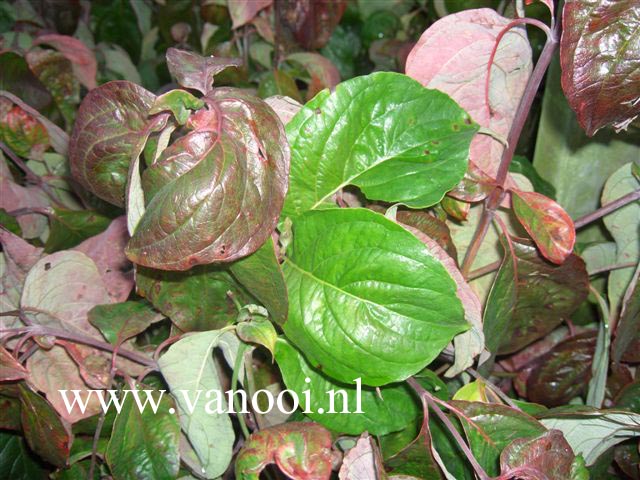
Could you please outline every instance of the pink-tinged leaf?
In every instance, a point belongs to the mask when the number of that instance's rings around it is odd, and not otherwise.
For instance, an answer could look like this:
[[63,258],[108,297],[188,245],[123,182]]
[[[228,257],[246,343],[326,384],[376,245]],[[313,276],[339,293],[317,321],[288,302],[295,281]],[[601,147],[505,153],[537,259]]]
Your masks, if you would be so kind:
[[533,439],[523,438],[518,438],[508,445],[502,452],[500,456],[501,475],[500,479],[518,478],[524,480],[565,480],[578,477],[572,477],[572,469],[575,456],[572,449],[560,430],[550,430]]
[[454,219],[461,222],[465,221],[467,218],[470,210],[471,204],[467,202],[459,200],[455,198],[449,196],[445,196],[441,201],[441,205],[445,212]]
[[64,35],[54,34],[46,34],[38,36],[34,41],[33,45],[39,45],[44,44],[52,46],[72,62],[74,72],[80,83],[90,90],[96,87],[97,62],[94,53],[82,42],[76,38]]
[[636,0],[566,0],[563,11],[563,31],[560,48],[560,58],[562,70],[562,87],[572,109],[576,112],[579,123],[589,136],[593,135],[601,128],[612,124],[616,130],[625,129],[640,113],[640,70],[637,65],[640,54],[640,9]]
[[283,127],[273,110],[260,99],[240,90],[231,88],[218,88],[206,97],[207,104],[218,116],[219,131],[198,130],[185,135],[164,150],[156,162],[143,172],[142,182],[147,202],[146,210],[126,250],[128,258],[140,265],[163,270],[187,270],[195,265],[232,261],[251,254],[263,244],[272,233],[278,220],[288,185],[290,151]]
[[5,98],[0,97],[0,139],[12,150],[18,155],[22,157],[40,159],[49,146],[49,138],[46,130],[40,122],[17,105],[13,105],[10,101]]
[[35,109],[13,94],[4,90],[0,90],[0,97],[4,97],[36,119],[42,124],[47,131],[51,145],[55,151],[61,155],[66,156],[68,152],[69,137],[66,132]]
[[368,433],[363,433],[357,441],[356,445],[347,451],[344,457],[339,473],[339,480],[363,480],[380,478],[381,474],[384,470],[379,454],[372,439]]
[[287,125],[291,119],[295,116],[302,107],[302,106],[298,101],[286,96],[274,95],[265,99],[265,101],[274,111],[280,120],[285,125]]
[[[427,87],[444,91],[460,104],[480,125],[506,137],[532,69],[531,49],[524,28],[520,27],[512,28],[502,37],[491,68],[489,98],[485,96],[489,60],[499,34],[512,20],[499,15],[493,10],[484,8],[459,12],[440,19],[425,31],[407,58],[406,73]],[[477,135],[471,144],[470,159],[486,175],[495,178],[503,148],[501,143],[487,135]]]
[[486,198],[489,193],[494,187],[495,181],[476,166],[474,162],[469,162],[469,166],[462,181],[453,189],[447,195],[456,199],[468,202],[478,202]]
[[331,477],[332,463],[332,441],[330,432],[320,425],[312,422],[291,422],[261,430],[251,435],[237,456],[235,470],[238,477],[247,480],[258,480],[262,470],[270,464],[276,464],[281,471],[289,478],[299,480],[327,480]]
[[98,269],[112,302],[117,303],[126,301],[134,285],[133,266],[123,253],[129,238],[126,225],[126,217],[122,216],[115,219],[105,231],[100,234],[86,240],[73,249],[85,254],[93,260]]
[[48,400],[62,418],[70,423],[74,423],[80,420],[96,414],[101,411],[98,397],[94,395],[90,397],[84,413],[77,404],[68,412],[62,396],[59,390],[68,390],[67,394],[71,394],[71,390],[80,390],[82,395],[88,395],[88,387],[79,374],[77,366],[62,346],[55,346],[50,350],[39,349],[27,360],[27,367],[31,374],[30,381],[38,390],[45,393]]
[[229,67],[239,67],[242,63],[240,59],[236,59],[210,56],[211,57],[204,57],[195,53],[173,48],[169,48],[166,53],[167,65],[171,74],[182,87],[198,90],[203,94],[207,94],[212,88],[214,80],[214,76],[223,70]]
[[[35,247],[16,235],[0,227],[0,243],[2,246],[2,253],[4,266],[4,270],[0,280],[0,312],[4,312],[17,309],[19,305],[22,289],[27,273],[42,255],[44,249]],[[8,326],[7,316],[4,325]]]
[[[4,160],[4,156],[0,155],[0,207],[8,212],[24,208],[46,211],[50,203],[48,196],[39,188],[34,186],[23,187],[14,181],[10,171]],[[43,234],[46,230],[48,223],[46,215],[37,213],[17,216],[17,220],[21,228],[24,237],[28,239],[36,238]]]
[[255,18],[259,11],[273,4],[273,0],[234,0],[228,3],[229,13],[233,22],[232,28],[235,29],[240,27],[251,21]]
[[329,59],[317,53],[309,52],[292,53],[287,58],[287,60],[299,63],[308,71],[311,77],[311,81],[308,88],[307,95],[307,100],[311,99],[320,91],[326,88],[334,88],[340,81],[340,74],[337,68]]
[[0,382],[21,380],[28,377],[29,373],[27,369],[19,363],[17,359],[8,351],[4,347],[0,346]]
[[152,93],[133,83],[126,81],[112,81],[93,90],[84,98],[77,115],[69,146],[69,158],[72,176],[83,186],[102,199],[119,206],[124,206],[125,192],[132,152],[148,122],[148,113],[156,98]]
[[562,264],[572,252],[576,238],[575,228],[572,219],[559,204],[545,196],[535,192],[526,192],[514,190],[512,194],[512,202],[514,211],[519,221],[524,227],[535,242],[543,256],[552,262],[558,264]]

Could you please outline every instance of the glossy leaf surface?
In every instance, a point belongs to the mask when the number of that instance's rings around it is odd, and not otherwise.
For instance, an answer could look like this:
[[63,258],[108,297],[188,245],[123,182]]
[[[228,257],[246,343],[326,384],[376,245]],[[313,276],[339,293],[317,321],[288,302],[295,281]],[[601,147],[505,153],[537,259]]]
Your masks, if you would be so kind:
[[135,84],[125,81],[113,81],[92,90],[84,99],[78,112],[69,146],[69,158],[72,175],[80,184],[102,199],[119,206],[124,206],[125,189],[132,152],[147,123],[148,112],[155,99],[153,94]]
[[560,56],[562,68],[562,86],[572,108],[576,113],[581,126],[590,136],[607,125],[612,125],[617,129],[624,129],[640,112],[640,73],[637,68],[637,59],[640,55],[640,11],[635,0],[572,0],[565,2],[563,12],[563,32],[560,49]]
[[236,260],[254,252],[266,241],[275,227],[286,192],[289,163],[289,149],[282,125],[273,110],[261,100],[238,89],[218,88],[206,98],[217,124],[190,133],[171,144],[143,174],[142,183],[147,201],[146,209],[127,248],[127,255],[135,264],[167,270],[186,270],[196,265]]
[[327,480],[331,477],[332,461],[332,453],[331,449],[332,441],[330,432],[318,424],[304,422],[290,422],[265,429],[253,434],[247,441],[237,457],[235,469],[239,479],[246,480],[259,480],[260,472],[268,465],[274,463],[287,477],[303,480]]
[[231,299],[227,297],[227,292],[231,291],[241,304],[250,303],[248,295],[227,272],[208,266],[200,266],[185,272],[169,272],[138,267],[136,277],[138,293],[149,300],[158,310],[170,318],[175,325],[182,331],[196,331],[216,329],[232,323],[236,318],[237,310]]
[[331,201],[331,196],[347,185],[356,185],[371,200],[403,203],[414,208],[430,206],[436,203],[461,180],[467,165],[469,143],[477,128],[465,112],[448,97],[440,92],[425,89],[416,82],[400,74],[381,72],[355,78],[339,84],[334,93],[323,91],[303,107],[287,126],[287,134],[292,150],[290,181],[290,192],[286,199],[282,217],[296,217],[308,210],[320,208]]
[[282,271],[277,258],[273,240],[269,238],[256,252],[231,264],[228,269],[242,285],[265,306],[276,323],[283,324],[287,318],[288,308],[287,292]]
[[114,480],[137,480],[143,478],[173,478],[177,476],[180,464],[178,449],[180,433],[180,424],[176,415],[171,413],[169,409],[175,407],[175,403],[165,392],[160,399],[157,391],[150,391],[159,405],[157,413],[153,412],[149,404],[142,412],[130,394],[124,401],[122,408],[116,419],[106,452],[106,460]]
[[362,209],[333,209],[308,213],[299,218],[294,226],[292,247],[283,265],[290,301],[289,317],[283,328],[289,339],[301,349],[312,363],[334,378],[350,384],[360,376],[364,384],[376,386],[404,379],[422,369],[433,360],[454,336],[468,328],[453,278],[416,237],[381,215]]
[[532,244],[523,239],[512,239],[516,259],[512,259],[508,250],[490,293],[484,315],[484,326],[487,346],[491,352],[500,354],[513,353],[550,332],[574,311],[586,297],[588,292],[588,277],[584,262],[577,255],[572,255],[560,266],[552,265],[541,258]]
[[[490,57],[500,32],[512,21],[487,8],[478,8],[449,15],[439,20],[426,30],[407,58],[406,73],[427,87],[441,90],[447,93],[469,112],[474,121],[505,137],[508,133],[521,97],[532,69],[531,50],[525,31],[522,27],[511,28],[502,38],[492,63],[490,81],[487,88]],[[471,147],[470,160],[486,175],[495,178],[503,148],[500,142],[484,134],[474,137]]]
[[572,219],[559,204],[545,196],[535,192],[512,191],[513,209],[518,219],[533,239],[544,257],[556,264],[562,264],[572,252],[575,243],[576,233]]
[[[331,414],[330,396],[323,392],[344,390],[346,392],[348,409],[352,412],[357,409],[357,386],[337,382],[326,375],[320,370],[311,365],[301,352],[282,337],[277,341],[275,358],[282,374],[285,385],[302,399],[302,392],[308,390],[319,393],[310,397],[308,417],[334,431],[355,435],[365,431],[375,435],[382,435],[405,428],[408,424],[420,416],[419,402],[407,385],[398,384],[380,387],[380,397],[374,388],[363,386],[361,393],[362,410],[366,414],[341,414],[343,407],[341,394],[336,395],[335,406]],[[311,382],[305,382],[306,377]]]

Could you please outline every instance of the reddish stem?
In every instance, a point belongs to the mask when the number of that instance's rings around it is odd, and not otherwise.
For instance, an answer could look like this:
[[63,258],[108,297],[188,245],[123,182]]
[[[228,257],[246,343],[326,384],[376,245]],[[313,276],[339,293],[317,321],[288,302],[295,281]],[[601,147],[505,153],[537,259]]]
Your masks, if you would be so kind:
[[606,204],[597,210],[591,213],[581,217],[574,222],[575,230],[579,229],[620,208],[639,199],[640,199],[640,188],[611,202]]

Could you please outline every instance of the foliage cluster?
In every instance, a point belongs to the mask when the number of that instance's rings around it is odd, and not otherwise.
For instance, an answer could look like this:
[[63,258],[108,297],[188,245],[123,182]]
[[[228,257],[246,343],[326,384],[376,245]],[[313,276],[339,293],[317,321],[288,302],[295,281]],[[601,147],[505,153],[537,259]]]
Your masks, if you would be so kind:
[[[175,0],[52,1],[0,3],[0,477],[16,479],[290,478],[295,479],[640,479],[640,394],[640,127],[640,7],[635,0],[498,1],[414,0]],[[223,391],[239,389],[258,402],[248,413],[208,412],[203,397],[194,409],[181,390]],[[103,412],[98,394],[70,411],[59,391],[115,390],[122,409]],[[141,410],[125,389],[145,389],[160,408]],[[260,391],[280,397],[294,413],[270,409]],[[325,392],[342,390],[352,413],[343,412]],[[310,389],[309,405],[296,408],[286,390],[303,399]],[[364,415],[352,412],[358,400]]]

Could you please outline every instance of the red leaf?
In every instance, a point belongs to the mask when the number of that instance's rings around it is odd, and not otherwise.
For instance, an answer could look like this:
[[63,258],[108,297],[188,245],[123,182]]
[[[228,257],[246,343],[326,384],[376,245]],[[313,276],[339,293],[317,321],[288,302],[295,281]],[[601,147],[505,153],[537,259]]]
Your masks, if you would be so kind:
[[338,70],[334,64],[328,59],[320,54],[309,52],[302,52],[289,55],[286,59],[299,63],[308,71],[311,76],[311,82],[308,89],[307,96],[307,100],[313,98],[317,93],[325,88],[334,88],[340,81],[340,75]]
[[300,480],[328,480],[331,475],[332,466],[331,435],[328,430],[318,424],[310,422],[290,422],[261,430],[251,435],[238,455],[236,462],[236,474],[241,478],[257,478],[259,474],[267,465],[275,463],[287,477]]
[[0,346],[0,382],[21,380],[28,377],[29,373],[27,369],[19,363],[17,359],[7,351],[4,347]]
[[[488,100],[485,94],[489,60],[499,34],[512,20],[499,15],[493,10],[484,8],[459,12],[440,19],[425,31],[407,58],[406,73],[427,87],[442,90],[459,103],[480,125],[506,137],[512,123],[516,110],[532,69],[531,50],[524,28],[512,28],[502,38],[492,64]],[[492,178],[496,175],[503,148],[501,143],[487,135],[477,135],[471,144],[470,159],[481,170]]]
[[640,26],[640,11],[637,0],[567,0],[564,5],[563,16],[563,31],[560,48],[560,58],[562,70],[562,86],[571,107],[576,113],[579,123],[589,136],[594,135],[599,129],[612,124],[617,130],[624,129],[640,114],[640,70],[637,65],[640,54],[640,42],[637,37]]
[[259,11],[269,6],[273,3],[273,0],[235,0],[228,3],[229,13],[233,22],[232,28],[235,29],[246,24],[254,19]]
[[280,18],[275,20],[282,23],[285,30],[289,30],[297,42],[306,50],[316,50],[322,48],[328,41],[347,7],[347,0],[298,0],[294,1],[283,2],[283,7],[280,12]]
[[559,204],[545,196],[534,192],[514,191],[512,193],[513,209],[519,221],[524,227],[535,242],[543,256],[552,262],[561,265],[571,253],[575,244],[576,236],[574,225],[572,219]]
[[35,45],[46,44],[52,46],[65,56],[72,64],[74,72],[80,83],[89,89],[94,89],[97,85],[96,81],[97,63],[94,53],[83,43],[79,40],[70,36],[55,34],[46,34],[38,36],[33,43]]

